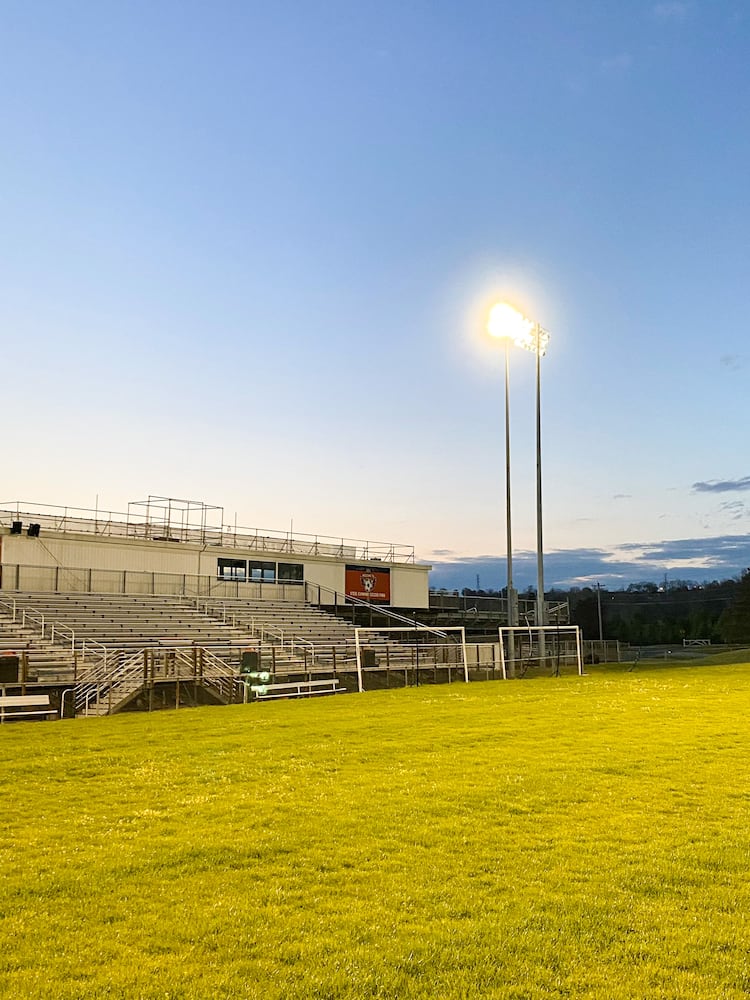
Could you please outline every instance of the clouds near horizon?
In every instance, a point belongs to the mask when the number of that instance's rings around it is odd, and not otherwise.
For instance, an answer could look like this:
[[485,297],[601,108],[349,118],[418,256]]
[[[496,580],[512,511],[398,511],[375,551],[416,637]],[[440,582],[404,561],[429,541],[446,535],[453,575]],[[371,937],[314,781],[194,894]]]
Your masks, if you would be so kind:
[[[645,580],[657,581],[666,575],[675,578],[702,581],[738,577],[750,564],[750,534],[737,534],[698,539],[684,539],[645,543],[625,543],[613,549],[585,548],[545,552],[545,588],[578,586],[599,582],[605,586],[615,587]],[[478,575],[483,589],[501,589],[506,583],[506,565],[504,556],[481,555],[462,559],[434,560],[430,585],[437,588],[458,589],[475,586]],[[519,590],[536,584],[536,552],[522,551],[513,555],[514,583]]]

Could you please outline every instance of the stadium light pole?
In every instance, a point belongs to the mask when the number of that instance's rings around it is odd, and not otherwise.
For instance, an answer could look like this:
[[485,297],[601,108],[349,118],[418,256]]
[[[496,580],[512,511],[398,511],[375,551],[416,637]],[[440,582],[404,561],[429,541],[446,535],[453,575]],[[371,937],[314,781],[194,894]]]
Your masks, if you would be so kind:
[[517,625],[513,586],[512,531],[510,457],[509,369],[509,358],[510,344],[515,341],[517,330],[517,312],[505,303],[499,303],[492,307],[487,324],[487,329],[490,335],[504,341],[505,355],[505,476],[506,550],[506,586],[507,624],[512,627]]
[[544,601],[543,534],[542,503],[541,434],[541,359],[546,353],[550,338],[548,332],[537,323],[529,319],[506,303],[500,303],[492,307],[487,330],[494,336],[505,339],[506,349],[506,452],[508,547],[510,553],[510,494],[508,404],[508,347],[510,342],[519,347],[534,353],[536,360],[536,513],[537,535],[537,596],[536,622],[539,627],[546,624],[546,613]]

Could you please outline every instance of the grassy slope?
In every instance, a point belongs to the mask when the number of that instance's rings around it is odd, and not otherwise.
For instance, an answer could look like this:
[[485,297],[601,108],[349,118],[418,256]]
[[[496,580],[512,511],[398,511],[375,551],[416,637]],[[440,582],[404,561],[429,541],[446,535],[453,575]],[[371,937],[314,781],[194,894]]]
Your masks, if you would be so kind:
[[89,997],[410,998],[741,998],[750,993],[750,839],[747,828],[750,768],[746,737],[750,690],[747,667],[714,667],[504,683],[461,685],[224,709],[206,709],[51,724],[17,724],[0,729],[3,834],[0,838],[0,997]]

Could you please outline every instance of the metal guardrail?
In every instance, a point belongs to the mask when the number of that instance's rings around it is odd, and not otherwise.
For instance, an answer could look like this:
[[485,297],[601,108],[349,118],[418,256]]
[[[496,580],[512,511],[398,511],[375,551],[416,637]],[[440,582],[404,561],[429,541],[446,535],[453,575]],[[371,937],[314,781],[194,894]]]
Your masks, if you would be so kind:
[[[48,641],[53,645],[64,645],[74,656],[79,649],[81,654],[80,663],[83,671],[87,671],[87,662],[90,663],[92,651],[97,661],[94,670],[101,662],[106,671],[108,650],[106,646],[92,639],[84,639],[77,645],[78,641],[75,630],[63,623],[50,618],[38,609],[20,604],[14,599],[10,601],[0,600],[0,606],[10,609],[14,623],[20,618],[21,627],[26,628],[28,623],[39,627],[39,637],[42,642]],[[46,632],[49,628],[49,638]]]
[[[76,686],[74,701],[76,713],[82,712],[88,716],[92,703],[102,705],[102,699],[106,698],[106,712],[96,714],[107,714],[135,690],[131,685],[132,681],[143,676],[144,664],[144,648],[129,654],[114,667],[101,666],[94,672],[87,675],[84,681]],[[116,696],[119,689],[121,697]],[[116,698],[113,703],[113,693]]]
[[40,525],[42,531],[75,532],[110,537],[125,537],[159,541],[192,542],[220,547],[286,554],[325,556],[358,560],[375,560],[391,563],[415,563],[414,545],[258,528],[240,527],[236,525],[193,525],[158,516],[164,508],[156,505],[152,513],[117,512],[39,504],[28,501],[0,501],[0,525],[10,528],[13,522],[32,522]]

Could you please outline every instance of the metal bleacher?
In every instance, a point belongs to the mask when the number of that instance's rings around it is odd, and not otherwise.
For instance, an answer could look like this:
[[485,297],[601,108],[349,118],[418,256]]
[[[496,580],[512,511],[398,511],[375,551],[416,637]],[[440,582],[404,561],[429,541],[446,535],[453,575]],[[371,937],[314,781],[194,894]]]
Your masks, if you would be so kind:
[[[214,652],[239,673],[243,651],[255,651],[259,666],[282,675],[303,671],[309,674],[356,668],[355,633],[353,625],[325,611],[302,602],[257,600],[189,599],[172,596],[118,595],[27,591],[8,594],[0,604],[0,645],[10,650],[26,650],[30,681],[76,681],[105,653],[116,651],[121,658],[137,651],[201,649]],[[390,638],[369,635],[367,645],[374,654],[395,663],[412,655]]]
[[[207,614],[247,631],[249,635],[264,642],[274,642],[302,661],[307,668],[320,669],[353,669],[356,661],[354,625],[333,614],[301,602],[236,599],[201,599],[196,603]],[[411,658],[411,653],[400,644],[384,636],[370,635],[367,642],[368,647],[375,655],[393,662]]]

